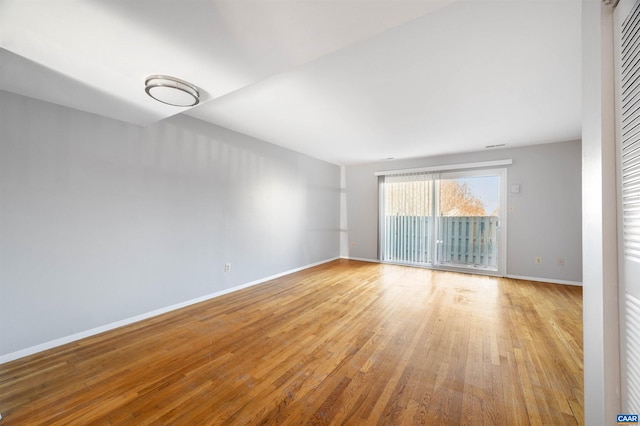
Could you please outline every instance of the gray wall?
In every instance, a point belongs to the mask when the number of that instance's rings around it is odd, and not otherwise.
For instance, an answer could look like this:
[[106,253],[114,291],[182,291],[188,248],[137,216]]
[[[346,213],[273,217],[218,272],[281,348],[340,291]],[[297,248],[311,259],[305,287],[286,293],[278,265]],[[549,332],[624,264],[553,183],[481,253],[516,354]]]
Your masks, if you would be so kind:
[[[1,355],[233,287],[251,281],[339,256],[340,168],[185,116],[172,117],[147,129],[0,91],[0,351]],[[232,263],[232,272],[224,273],[224,262]]]
[[[513,164],[508,166],[508,184],[521,184],[521,194],[509,194],[508,205],[513,211],[508,213],[507,252],[507,274],[511,275],[559,281],[582,282],[581,227],[581,145],[579,141],[574,141],[509,149],[489,150],[475,153],[407,160],[398,160],[346,167],[346,188],[348,204],[347,221],[349,245],[349,258],[377,259],[378,230],[377,220],[378,204],[376,171],[401,169],[507,159],[513,159]],[[543,257],[543,264],[538,265],[533,261],[536,256]],[[558,266],[559,257],[566,258],[566,266]]]

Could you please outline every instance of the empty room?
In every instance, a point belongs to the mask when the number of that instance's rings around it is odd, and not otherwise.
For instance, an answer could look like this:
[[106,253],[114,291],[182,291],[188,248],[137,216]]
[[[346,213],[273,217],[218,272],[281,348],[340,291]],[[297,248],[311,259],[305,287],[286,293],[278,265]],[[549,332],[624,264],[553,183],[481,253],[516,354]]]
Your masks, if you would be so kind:
[[561,0],[217,0],[167,1],[0,0],[0,425],[59,424],[404,424],[409,425],[612,424],[640,413],[640,350],[634,343],[640,320],[640,196],[639,1]]

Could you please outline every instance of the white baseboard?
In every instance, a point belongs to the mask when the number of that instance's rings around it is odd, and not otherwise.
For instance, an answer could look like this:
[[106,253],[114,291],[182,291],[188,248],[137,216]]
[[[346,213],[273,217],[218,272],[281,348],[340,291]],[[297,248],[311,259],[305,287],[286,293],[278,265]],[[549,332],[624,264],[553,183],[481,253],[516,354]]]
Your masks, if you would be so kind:
[[182,308],[227,294],[287,275],[326,263],[339,259],[339,257],[335,257],[280,273],[216,292],[183,302],[125,319],[53,340],[4,355],[0,355],[0,364],[5,363],[40,352],[111,330],[137,322]]
[[341,256],[340,258],[342,259],[351,260],[361,261],[373,263],[381,263],[379,260],[375,259],[362,258],[345,256]]
[[572,281],[553,279],[534,277],[521,276],[515,275],[506,275],[505,277],[507,278],[530,281],[541,282],[556,284],[568,285],[575,286],[583,286],[582,282]]

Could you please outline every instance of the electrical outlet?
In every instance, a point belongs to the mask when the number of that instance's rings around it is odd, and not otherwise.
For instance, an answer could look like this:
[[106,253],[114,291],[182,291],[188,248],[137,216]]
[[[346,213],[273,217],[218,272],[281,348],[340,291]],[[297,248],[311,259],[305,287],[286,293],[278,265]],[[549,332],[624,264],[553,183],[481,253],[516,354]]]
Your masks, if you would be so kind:
[[557,261],[558,266],[563,267],[564,267],[566,263],[566,259],[562,257],[559,257]]
[[352,248],[356,247],[356,243],[355,242],[351,242],[351,248]]
[[534,262],[535,260],[535,264],[542,264],[543,262],[542,257],[538,256],[536,258],[535,256]]
[[224,271],[227,272],[231,272],[231,263],[225,263],[224,267]]

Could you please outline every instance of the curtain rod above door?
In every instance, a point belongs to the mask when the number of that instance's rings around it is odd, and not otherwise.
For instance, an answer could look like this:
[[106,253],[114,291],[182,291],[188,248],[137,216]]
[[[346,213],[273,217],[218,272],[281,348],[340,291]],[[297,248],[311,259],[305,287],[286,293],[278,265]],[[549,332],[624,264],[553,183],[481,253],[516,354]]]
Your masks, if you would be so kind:
[[490,167],[508,165],[513,163],[512,159],[506,159],[502,160],[488,161],[482,162],[468,163],[448,165],[434,166],[397,170],[379,171],[375,172],[375,176],[384,176],[426,172],[436,172],[450,170],[463,170],[468,169]]

